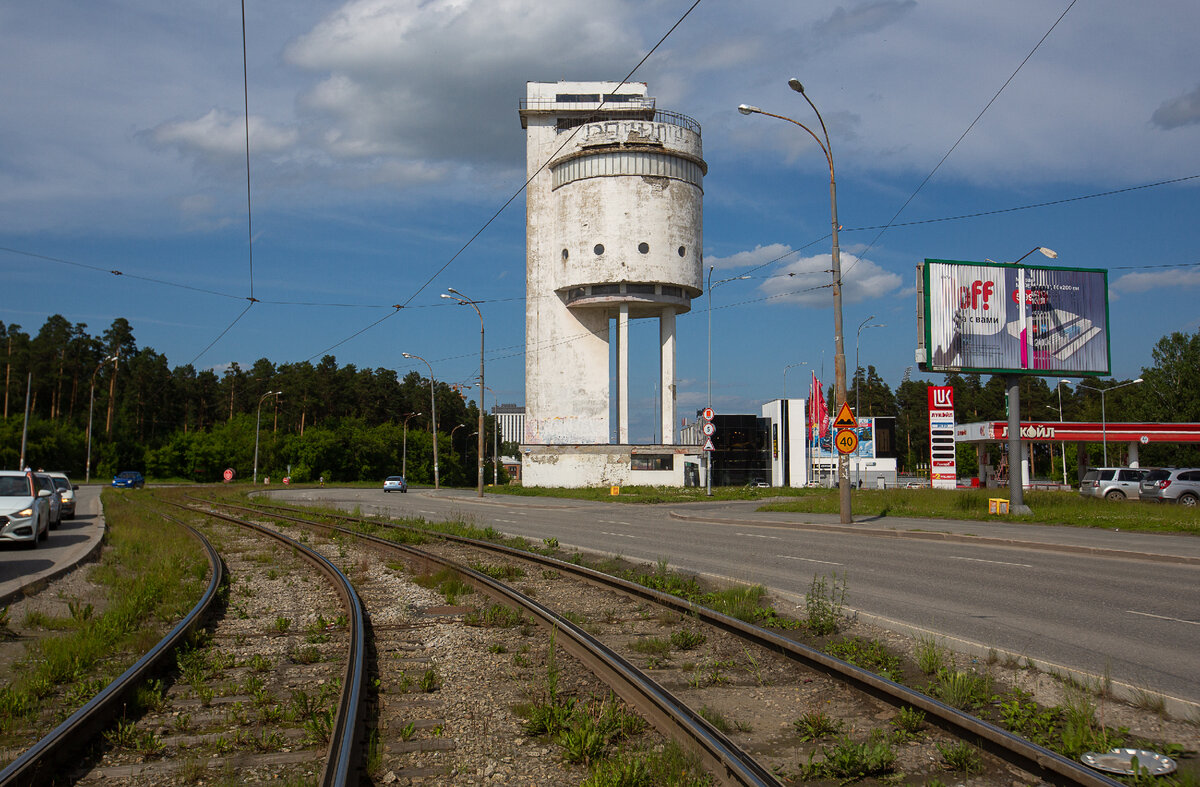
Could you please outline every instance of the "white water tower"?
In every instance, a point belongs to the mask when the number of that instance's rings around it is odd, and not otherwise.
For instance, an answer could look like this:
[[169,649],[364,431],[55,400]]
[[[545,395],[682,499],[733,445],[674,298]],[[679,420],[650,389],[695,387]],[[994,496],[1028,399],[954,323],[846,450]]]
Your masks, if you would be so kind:
[[[687,116],[657,109],[644,83],[588,82],[529,83],[519,114],[527,135],[527,243],[526,412],[524,444],[589,446],[611,444],[610,411],[615,410],[617,445],[629,444],[629,321],[635,319],[659,320],[660,429],[664,444],[673,444],[676,430],[675,399],[676,315],[689,311],[692,298],[702,294],[702,180],[705,173],[699,124]],[[610,345],[615,343],[616,392],[609,387]]]

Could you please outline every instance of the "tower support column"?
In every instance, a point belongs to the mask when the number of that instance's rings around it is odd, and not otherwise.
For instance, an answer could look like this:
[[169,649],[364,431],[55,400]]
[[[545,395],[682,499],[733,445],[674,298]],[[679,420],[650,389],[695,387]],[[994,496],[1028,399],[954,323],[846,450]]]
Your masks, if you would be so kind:
[[618,428],[618,443],[624,445],[629,444],[629,384],[628,377],[629,355],[629,306],[626,302],[619,305],[617,321],[617,360],[618,396],[617,406]]
[[676,314],[673,308],[664,308],[660,320],[660,377],[661,405],[660,416],[662,441],[663,445],[672,445],[676,443],[674,429],[676,397],[675,370],[676,362]]

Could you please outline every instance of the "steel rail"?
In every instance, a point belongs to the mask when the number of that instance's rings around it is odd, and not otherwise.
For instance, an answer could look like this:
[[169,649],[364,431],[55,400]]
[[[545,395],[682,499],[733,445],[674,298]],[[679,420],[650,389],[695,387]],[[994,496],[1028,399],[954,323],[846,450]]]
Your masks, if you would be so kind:
[[61,769],[70,756],[86,745],[114,718],[123,711],[136,687],[169,664],[176,647],[207,615],[218,598],[218,592],[224,581],[224,566],[216,550],[204,536],[186,523],[158,512],[163,517],[180,525],[199,541],[207,555],[210,567],[210,582],[201,598],[187,615],[149,651],[89,701],[18,757],[0,772],[0,787],[48,784],[61,774]]
[[[258,531],[289,546],[315,566],[331,580],[350,617],[350,636],[349,653],[343,678],[341,698],[332,728],[325,760],[325,767],[318,782],[323,787],[342,787],[358,783],[358,763],[353,759],[361,741],[363,714],[363,687],[366,677],[365,657],[366,637],[363,606],[349,579],[328,559],[291,538],[270,528],[213,511],[207,511],[173,502],[164,501],[180,508]],[[209,505],[222,505],[209,501],[203,501]]]
[[[1088,787],[1123,787],[1123,783],[1106,776],[988,722],[958,710],[926,695],[798,642],[788,639],[768,630],[730,617],[684,599],[584,567],[507,546],[400,525],[389,524],[394,527],[473,546],[539,564],[583,577],[604,587],[613,588],[698,618],[711,625],[748,640],[784,657],[851,684],[857,688],[892,705],[909,705],[925,711],[929,720],[963,740],[973,740],[982,748],[1052,784]],[[321,513],[320,516],[380,526],[386,523],[360,517]],[[297,511],[298,509],[255,503],[259,508]]]
[[[457,571],[468,582],[481,591],[508,601],[529,613],[548,629],[565,634],[561,646],[611,687],[617,695],[647,716],[653,726],[697,754],[708,769],[722,784],[746,787],[781,787],[781,782],[750,755],[743,751],[701,716],[625,659],[570,621],[531,598],[497,580],[454,561],[411,546],[337,526],[271,512],[279,519],[332,530]],[[235,504],[204,501],[208,504],[265,513]]]

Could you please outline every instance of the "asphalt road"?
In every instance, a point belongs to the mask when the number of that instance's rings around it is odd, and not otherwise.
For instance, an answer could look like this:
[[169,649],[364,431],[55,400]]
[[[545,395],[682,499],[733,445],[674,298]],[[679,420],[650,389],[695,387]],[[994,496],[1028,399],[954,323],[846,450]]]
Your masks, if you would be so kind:
[[[847,577],[847,608],[890,628],[952,640],[956,649],[1033,659],[1042,669],[1070,670],[1127,685],[1130,692],[1149,689],[1172,698],[1173,711],[1200,716],[1200,538],[971,521],[871,519],[840,528],[835,517],[755,512],[756,502],[646,506],[490,495],[482,499],[462,490],[413,490],[407,494],[330,488],[284,491],[280,497],[317,499],[368,514],[413,515],[434,519],[457,517],[531,539],[557,538],[563,548],[595,551],[650,562],[666,559],[671,566],[719,578],[764,585],[803,614],[803,598],[815,574]],[[954,540],[935,540],[929,537],[938,532],[968,536]],[[972,536],[1009,540],[1003,544],[978,543]],[[1120,551],[1123,556],[1089,554],[1087,550]]]
[[81,485],[77,495],[76,513],[73,519],[64,519],[58,528],[50,531],[47,540],[39,543],[35,549],[30,549],[24,544],[0,542],[0,607],[7,603],[5,599],[24,585],[39,578],[51,576],[74,565],[95,546],[101,536],[103,522],[100,512],[99,496],[101,487]]

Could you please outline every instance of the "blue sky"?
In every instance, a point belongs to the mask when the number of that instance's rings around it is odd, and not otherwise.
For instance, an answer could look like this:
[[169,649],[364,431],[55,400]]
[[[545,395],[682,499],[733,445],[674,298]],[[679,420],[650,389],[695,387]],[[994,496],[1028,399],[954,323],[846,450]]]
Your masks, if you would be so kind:
[[[361,367],[414,370],[403,351],[426,357],[440,381],[469,381],[478,371],[478,319],[472,310],[439,298],[448,285],[485,304],[488,384],[503,402],[523,403],[524,197],[516,195],[524,179],[524,144],[517,111],[526,81],[622,79],[692,5],[674,0],[367,0],[246,2],[252,244],[248,228],[240,4],[236,3],[50,0],[0,7],[0,264],[6,284],[0,318],[33,333],[55,312],[99,335],[117,316],[131,320],[139,344],[166,354],[171,364],[223,369],[230,363],[318,361],[325,352]],[[1200,78],[1194,49],[1200,5],[1184,0],[1131,7],[1117,1],[980,3],[895,1],[836,3],[702,1],[634,74],[663,107],[700,121],[706,154],[704,256],[715,280],[750,274],[712,290],[712,399],[718,412],[756,412],[762,400],[787,392],[799,395],[810,368],[833,378],[832,296],[825,284],[829,262],[829,196],[826,160],[807,135],[786,122],[736,112],[741,102],[812,124],[816,116],[786,82],[799,77],[828,124],[837,172],[848,366],[853,367],[858,326],[869,317],[858,351],[894,388],[912,362],[916,338],[914,266],[925,258],[1012,261],[1038,245],[1057,250],[1059,266],[1109,268],[1113,374],[1122,380],[1137,376],[1159,337],[1200,329],[1200,269],[1195,240],[1200,204]],[[679,413],[689,414],[707,399],[707,315],[702,297],[678,323]],[[632,336],[633,439],[652,439],[657,323],[637,321]]]

